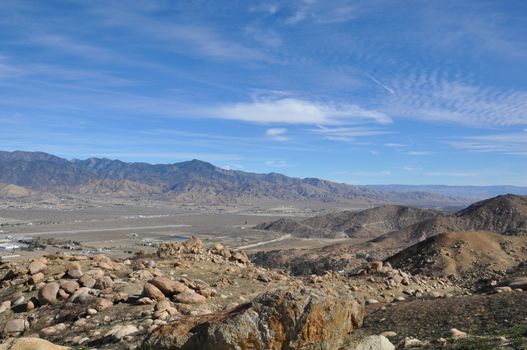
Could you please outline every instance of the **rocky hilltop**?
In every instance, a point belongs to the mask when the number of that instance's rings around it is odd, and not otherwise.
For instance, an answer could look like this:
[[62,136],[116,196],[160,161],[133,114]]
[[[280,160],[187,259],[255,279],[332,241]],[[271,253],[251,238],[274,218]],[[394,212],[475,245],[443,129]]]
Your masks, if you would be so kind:
[[[420,266],[414,269],[406,258],[411,252],[380,262],[357,257],[353,268],[313,275],[293,276],[280,269],[268,269],[254,265],[243,251],[229,249],[220,244],[206,246],[197,237],[181,242],[163,242],[155,254],[140,253],[128,258],[111,258],[102,254],[92,255],[49,254],[29,261],[0,263],[0,315],[1,349],[19,350],[110,349],[336,349],[346,350],[427,348],[432,349],[484,349],[476,344],[502,344],[502,349],[519,349],[509,344],[523,344],[517,333],[527,331],[524,314],[527,309],[523,290],[527,288],[526,277],[515,275],[512,280],[505,269],[496,274],[496,267],[480,257],[519,264],[523,260],[525,237],[511,237],[488,234],[481,244],[501,251],[481,250],[476,239],[463,244],[455,243],[469,238],[468,234],[461,233],[445,237],[439,236],[432,244],[414,249],[413,254],[427,260],[453,259],[455,271],[469,274],[473,262],[481,262],[474,269],[495,273],[483,290],[479,284],[461,283],[457,279]],[[466,245],[467,256],[458,254],[457,248]],[[516,269],[516,274],[524,274],[524,269]],[[519,328],[511,331],[511,322]],[[475,316],[465,315],[471,309]]]
[[[345,282],[337,277],[326,283],[293,278],[278,270],[268,270],[253,266],[244,252],[230,250],[219,244],[206,249],[199,239],[193,238],[182,243],[165,243],[160,246],[156,255],[135,257],[131,259],[112,259],[103,255],[50,255],[25,263],[3,263],[0,267],[1,298],[0,324],[4,341],[9,344],[24,344],[23,336],[39,337],[53,343],[73,347],[80,346],[101,349],[127,349],[141,347],[160,349],[231,349],[240,348],[275,349],[291,348],[314,349],[337,349],[354,329],[361,326],[364,316],[364,300],[353,292]],[[20,345],[8,349],[26,349]]]
[[449,276],[475,279],[488,278],[503,275],[508,271],[514,268],[527,259],[527,240],[523,237],[504,236],[496,233],[471,231],[469,232],[453,232],[440,234],[427,239],[402,251],[387,259],[389,263],[396,267],[415,273],[436,276]]

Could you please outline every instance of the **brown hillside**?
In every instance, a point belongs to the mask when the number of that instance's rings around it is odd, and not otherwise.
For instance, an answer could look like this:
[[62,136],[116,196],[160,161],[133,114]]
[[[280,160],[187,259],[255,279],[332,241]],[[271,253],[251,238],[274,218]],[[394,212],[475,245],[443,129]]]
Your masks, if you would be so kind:
[[31,194],[31,190],[28,189],[20,186],[18,186],[11,184],[0,184],[0,198],[16,198],[29,197]]
[[441,212],[396,205],[386,205],[360,211],[344,211],[317,216],[300,221],[283,218],[270,223],[266,223],[256,226],[256,229],[261,229],[271,231],[291,234],[297,237],[332,237],[347,236],[353,238],[373,238],[388,232],[401,229],[408,226],[437,216]]
[[527,234],[527,196],[509,195],[504,195],[478,202],[450,216],[439,216],[407,227],[400,230],[387,233],[373,240],[372,243],[379,243],[385,246],[407,246],[421,241],[438,234],[456,231],[472,231],[476,230],[496,232],[501,234],[518,236]]
[[527,259],[527,238],[506,236],[495,233],[487,232],[472,231],[470,232],[454,232],[440,234],[427,239],[404,250],[385,260],[395,267],[400,268],[416,273],[438,276],[476,277],[481,278],[496,275],[515,267],[522,261]]

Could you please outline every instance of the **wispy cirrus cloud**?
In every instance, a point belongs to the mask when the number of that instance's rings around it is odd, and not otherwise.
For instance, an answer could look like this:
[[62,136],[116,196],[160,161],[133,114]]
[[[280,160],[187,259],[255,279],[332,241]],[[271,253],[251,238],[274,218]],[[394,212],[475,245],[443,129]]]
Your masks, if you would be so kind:
[[500,153],[505,154],[527,156],[527,131],[522,132],[504,133],[476,136],[469,136],[453,140],[444,141],[453,147],[474,152],[487,153]]
[[390,131],[383,129],[371,127],[357,126],[333,127],[329,127],[318,125],[316,129],[311,129],[311,132],[318,134],[324,137],[325,139],[333,141],[349,142],[353,142],[357,140],[357,138],[364,137],[381,135],[390,133]]
[[217,118],[247,121],[247,122],[266,123],[299,124],[317,124],[321,125],[336,124],[343,124],[355,122],[363,122],[367,121],[380,124],[389,124],[392,120],[387,114],[373,110],[365,109],[359,106],[350,104],[338,105],[330,103],[322,103],[292,98],[283,98],[281,99],[252,101],[252,102],[237,103],[221,106],[211,111]]
[[[177,53],[183,55],[190,55],[222,61],[277,63],[279,62],[267,52],[257,45],[250,45],[237,38],[233,38],[232,32],[228,33],[219,30],[211,23],[192,24],[182,18],[178,21],[164,21],[155,16],[158,13],[172,8],[161,2],[125,4],[109,2],[95,6],[86,5],[88,11],[97,18],[97,26],[107,29],[112,28],[124,29],[147,40],[147,46]],[[261,41],[277,43],[277,38],[270,39],[269,33],[258,32],[253,34]],[[174,4],[175,8],[183,5]]]
[[448,122],[480,127],[523,125],[527,124],[527,90],[515,90],[476,85],[459,78],[451,78],[446,74],[437,70],[433,71],[422,71],[401,79],[394,80],[391,85],[396,93],[385,98],[385,110],[390,111],[397,116],[433,122]]
[[432,154],[432,152],[426,151],[409,151],[405,153],[412,156],[427,156]]
[[395,143],[386,143],[385,146],[391,148],[396,148],[396,149],[408,147],[409,146],[405,144]]
[[266,137],[267,137],[273,140],[282,142],[290,140],[289,139],[286,135],[287,129],[283,128],[269,128],[271,129],[267,129],[265,133]]
[[38,45],[44,46],[51,49],[73,54],[88,59],[106,59],[117,58],[117,55],[108,49],[89,44],[81,43],[77,40],[72,40],[72,39],[62,35],[50,34],[40,34],[33,37],[32,41]]
[[279,159],[274,159],[272,160],[268,160],[264,162],[265,165],[269,167],[280,168],[285,168],[293,166],[285,160]]
[[[423,36],[422,40],[429,46],[449,50],[466,50],[470,48],[471,53],[479,55],[484,53],[499,56],[503,56],[515,58],[527,58],[527,45],[524,40],[525,34],[525,18],[521,16],[515,17],[508,16],[498,9],[493,7],[488,3],[481,2],[481,6],[475,6],[470,2],[455,2],[455,7],[443,6],[431,6],[423,7],[420,12],[423,30],[417,32],[419,36]],[[428,40],[433,35],[437,40]]]
[[426,172],[423,174],[427,176],[440,177],[476,177],[482,174],[479,174],[481,173],[470,171],[432,171],[428,172]]
[[392,176],[393,172],[390,170],[379,170],[375,171],[343,171],[337,172],[334,174],[343,175],[348,175],[360,177],[365,177],[372,176],[377,177],[381,176],[384,177],[388,176]]
[[347,1],[328,2],[312,0],[301,1],[293,2],[294,6],[288,10],[292,11],[289,16],[285,19],[285,23],[289,25],[296,25],[302,22],[307,21],[323,24],[329,24],[345,22],[357,17],[358,13],[365,7],[355,3],[351,3]]

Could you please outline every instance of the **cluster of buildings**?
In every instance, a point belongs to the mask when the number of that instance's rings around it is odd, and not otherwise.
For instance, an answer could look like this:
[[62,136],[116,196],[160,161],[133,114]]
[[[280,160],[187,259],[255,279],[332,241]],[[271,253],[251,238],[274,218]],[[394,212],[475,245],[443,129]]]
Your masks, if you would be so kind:
[[3,251],[11,252],[28,246],[24,242],[32,240],[32,238],[31,237],[23,236],[17,236],[16,238],[12,236],[8,235],[2,235],[4,236],[0,236],[0,252]]

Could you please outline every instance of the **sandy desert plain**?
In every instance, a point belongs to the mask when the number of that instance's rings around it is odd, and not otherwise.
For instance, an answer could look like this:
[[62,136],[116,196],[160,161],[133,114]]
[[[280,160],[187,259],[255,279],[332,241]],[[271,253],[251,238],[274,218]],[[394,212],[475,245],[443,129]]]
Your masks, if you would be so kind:
[[[71,241],[80,243],[80,249],[86,253],[102,252],[111,256],[122,256],[131,255],[139,251],[154,252],[161,241],[182,240],[197,235],[207,246],[219,242],[233,248],[241,248],[248,252],[261,251],[273,249],[304,248],[314,248],[343,241],[353,241],[353,239],[313,239],[297,238],[273,232],[253,229],[254,225],[275,220],[281,217],[303,218],[338,210],[362,210],[364,206],[349,207],[313,202],[296,202],[262,201],[249,205],[219,205],[209,206],[151,201],[140,202],[120,200],[92,200],[88,202],[83,200],[65,201],[59,205],[55,203],[23,205],[19,202],[2,202],[0,209],[0,239],[12,238],[14,241],[21,237],[47,239],[51,238],[61,243]],[[12,261],[21,260],[42,255],[42,251],[15,250],[15,252],[1,251],[0,256]],[[48,251],[65,251],[70,249],[57,244],[57,247],[48,246]]]

